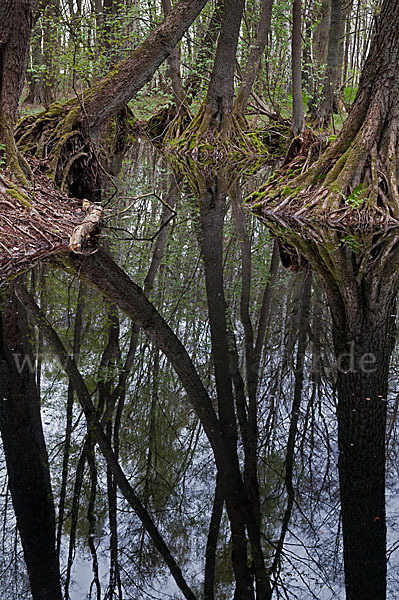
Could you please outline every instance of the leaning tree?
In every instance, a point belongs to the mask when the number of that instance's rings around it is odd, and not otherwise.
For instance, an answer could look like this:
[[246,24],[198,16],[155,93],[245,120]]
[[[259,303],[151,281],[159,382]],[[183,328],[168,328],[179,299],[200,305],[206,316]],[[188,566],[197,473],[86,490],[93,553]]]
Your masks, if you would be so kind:
[[[280,174],[268,181],[247,200],[253,205],[258,205],[259,210],[283,213],[298,217],[324,218],[332,222],[342,222],[348,219],[355,219],[364,222],[398,222],[399,216],[398,167],[399,81],[397,75],[399,64],[399,4],[394,0],[384,0],[380,12],[376,18],[375,32],[361,77],[357,94],[351,111],[339,135],[315,163],[310,166],[315,148],[314,144],[307,152],[291,160],[286,160]],[[295,140],[297,146],[311,138],[308,132],[304,132],[303,139]]]
[[[28,369],[20,369],[15,356],[30,356],[31,351],[26,334],[26,320],[23,307],[13,295],[12,287],[3,285],[6,278],[30,266],[32,262],[53,252],[59,252],[68,246],[69,234],[82,216],[75,202],[58,192],[47,178],[38,172],[34,173],[22,154],[30,155],[34,149],[38,158],[47,157],[47,164],[41,163],[41,167],[49,167],[57,184],[81,180],[80,192],[91,197],[96,196],[99,185],[101,167],[98,160],[98,144],[108,121],[122,110],[130,99],[151,77],[156,69],[170,53],[184,33],[205,5],[207,0],[181,0],[160,26],[134,51],[89,92],[64,104],[55,104],[36,118],[26,120],[20,130],[20,150],[15,145],[14,126],[28,60],[30,36],[36,5],[36,0],[3,0],[0,4],[0,152],[7,165],[6,175],[0,174],[1,229],[0,234],[0,280],[2,287],[0,319],[0,429],[6,458],[10,490],[34,598],[61,598],[59,564],[55,544],[55,515],[46,449],[40,415],[40,404],[34,376]],[[190,591],[186,589],[186,596],[190,598]]]
[[[31,0],[7,0],[0,9],[1,27],[5,24],[5,34],[0,28],[0,60],[2,80],[0,111],[0,136],[6,148],[6,156],[12,172],[21,182],[26,183],[26,179],[18,164],[23,163],[26,176],[27,166],[21,155],[46,159],[46,168],[57,184],[70,190],[77,197],[97,198],[104,170],[99,163],[99,144],[106,131],[107,125],[123,111],[130,100],[152,77],[156,70],[173,51],[179,41],[206,4],[208,0],[180,0],[159,26],[134,50],[122,61],[112,67],[107,75],[91,88],[64,103],[55,102],[48,109],[35,116],[28,116],[20,122],[16,135],[19,152],[19,162],[15,148],[13,131],[15,116],[27,63],[31,27],[35,2]],[[117,136],[121,137],[120,124],[116,123]],[[131,117],[124,115],[124,120],[131,124]],[[126,136],[126,122],[123,132]]]

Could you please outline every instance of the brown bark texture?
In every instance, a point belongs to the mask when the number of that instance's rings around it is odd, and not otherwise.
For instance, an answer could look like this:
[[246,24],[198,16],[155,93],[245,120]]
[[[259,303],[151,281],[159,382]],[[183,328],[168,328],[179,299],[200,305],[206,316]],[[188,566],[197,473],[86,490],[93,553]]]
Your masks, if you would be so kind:
[[301,0],[294,0],[293,7],[292,48],[292,88],[293,110],[291,129],[291,133],[293,137],[297,137],[303,130],[305,126],[303,101],[302,92],[302,39],[301,34],[302,12],[302,4]]
[[19,180],[26,181],[18,161],[13,132],[19,100],[21,94],[28,61],[30,35],[33,23],[34,8],[37,3],[33,0],[2,0],[0,7],[0,143],[4,145],[7,162]]
[[320,277],[326,292],[332,317],[338,403],[337,408],[339,459],[338,457],[346,596],[347,600],[384,600],[386,596],[386,521],[385,498],[386,423],[389,364],[395,341],[396,300],[399,281],[398,271],[399,257],[397,246],[399,237],[397,228],[379,234],[378,244],[372,230],[364,239],[364,248],[355,254],[341,239],[344,234],[337,231],[316,229],[307,231],[307,239],[289,232],[282,243],[294,253],[298,251]]
[[271,30],[271,21],[273,0],[263,0],[257,36],[254,44],[251,49],[243,76],[243,78],[234,103],[234,109],[236,113],[243,116],[245,112],[257,75],[261,61],[262,56],[265,50]]

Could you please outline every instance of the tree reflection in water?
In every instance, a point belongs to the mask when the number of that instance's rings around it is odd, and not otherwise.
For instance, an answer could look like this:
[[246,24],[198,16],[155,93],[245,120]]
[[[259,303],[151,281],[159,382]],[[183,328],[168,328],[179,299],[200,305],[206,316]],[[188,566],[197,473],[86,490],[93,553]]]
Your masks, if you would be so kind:
[[[65,515],[59,529],[61,573],[66,566],[66,589],[73,580],[73,560],[89,548],[93,569],[92,589],[109,597],[163,597],[170,573],[185,598],[322,598],[345,597],[339,545],[333,542],[342,529],[346,598],[381,599],[386,595],[386,532],[385,485],[389,368],[394,348],[399,231],[333,231],[261,215],[268,228],[241,206],[248,183],[224,168],[217,173],[191,171],[188,178],[195,191],[159,167],[158,193],[167,192],[166,205],[148,196],[131,203],[155,184],[141,168],[128,166],[127,191],[121,190],[121,213],[108,221],[107,249],[85,256],[68,256],[61,264],[41,265],[8,286],[2,314],[2,398],[0,419],[11,493],[30,579],[59,595],[54,513]],[[54,429],[45,431],[50,465],[48,469],[38,404],[41,395],[43,414],[50,414]],[[7,575],[10,589],[24,590],[24,570]],[[388,433],[394,450],[396,411],[390,411]],[[3,543],[3,563],[10,557],[14,537]],[[43,507],[36,518],[25,518],[37,502]],[[79,401],[91,426],[89,434],[81,417]],[[3,531],[12,531],[13,521],[8,516]],[[52,503],[48,477],[50,470],[54,499]],[[279,245],[282,263],[290,270],[279,269]]]

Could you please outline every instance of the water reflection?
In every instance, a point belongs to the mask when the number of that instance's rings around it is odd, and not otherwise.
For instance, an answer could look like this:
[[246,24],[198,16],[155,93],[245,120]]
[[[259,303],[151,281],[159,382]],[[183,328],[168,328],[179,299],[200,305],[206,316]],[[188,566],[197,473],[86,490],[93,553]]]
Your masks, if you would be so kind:
[[399,255],[398,251],[399,231],[395,229],[375,232],[326,231],[312,227],[302,229],[281,227],[266,218],[266,222],[275,230],[277,225],[280,243],[297,264],[298,255],[307,261],[323,283],[332,317],[332,336],[336,361],[337,419],[338,425],[339,473],[346,594],[348,598],[384,598],[386,594],[386,524],[385,491],[386,441],[389,365],[395,341],[396,302],[399,274]]
[[[42,535],[47,540],[48,564],[52,564],[52,580],[60,579],[50,544],[58,529],[63,590],[81,585],[81,598],[91,588],[93,598],[164,598],[168,595],[200,599],[321,598],[379,599],[386,597],[387,522],[385,504],[386,445],[396,457],[396,409],[388,392],[396,382],[395,331],[399,231],[327,231],[262,215],[263,223],[241,205],[254,181],[226,168],[186,171],[184,179],[174,174],[160,156],[141,146],[126,164],[117,197],[113,191],[102,242],[107,249],[58,264],[41,265],[16,283],[17,297],[10,286],[2,314],[0,422],[10,485],[1,502],[8,506],[11,493],[32,585],[32,571],[40,578],[40,569],[32,558],[33,541],[40,547]],[[88,434],[69,370],[56,362],[57,350],[45,327],[28,312],[32,299],[75,361],[111,447],[145,512],[141,512],[117,488],[114,469],[103,459],[94,437]],[[1,584],[3,598],[27,597],[27,577],[20,559],[14,558],[15,526],[8,507],[4,527],[2,565],[12,560],[15,568]],[[62,519],[57,528],[51,503],[28,520],[26,506],[40,506],[38,490],[49,499],[47,453],[56,513]],[[85,557],[91,556],[93,579],[85,588],[77,574]],[[44,448],[38,406],[39,396],[46,423]],[[146,519],[148,513],[167,547],[165,551]],[[389,567],[389,594],[395,594],[395,568]],[[386,483],[395,494],[392,470]],[[394,548],[389,547],[390,564],[395,564]]]

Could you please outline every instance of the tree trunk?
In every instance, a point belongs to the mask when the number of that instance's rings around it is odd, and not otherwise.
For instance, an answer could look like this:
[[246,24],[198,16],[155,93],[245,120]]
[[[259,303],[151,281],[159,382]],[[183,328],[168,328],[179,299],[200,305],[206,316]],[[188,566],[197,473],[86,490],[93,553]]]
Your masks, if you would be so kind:
[[320,101],[319,92],[319,88],[321,73],[325,68],[327,61],[328,42],[331,19],[331,0],[323,0],[316,11],[315,17],[318,22],[313,34],[312,45],[312,60],[313,82],[313,88],[310,96],[308,105],[310,113],[314,117],[319,106]]
[[56,95],[55,91],[57,80],[55,69],[55,59],[59,50],[59,44],[56,24],[55,22],[59,13],[59,9],[58,0],[53,0],[44,7],[43,14],[43,64],[45,68],[42,81],[43,100],[46,110],[55,101]]
[[[100,251],[96,254],[85,258],[83,262],[78,256],[70,256],[70,264],[80,272],[81,276],[87,278],[139,325],[159,347],[170,361],[186,390],[193,407],[201,421],[214,453],[217,468],[221,476],[227,511],[237,531],[243,521],[247,529],[253,555],[259,588],[260,597],[269,599],[269,585],[263,563],[262,551],[259,544],[260,531],[249,502],[239,468],[236,451],[231,442],[232,433],[227,430],[229,439],[225,441],[222,427],[216,415],[209,397],[184,347],[152,305],[144,296],[140,288],[134,284],[120,268],[104,253]],[[242,573],[246,572],[246,566],[241,564]],[[229,425],[225,420],[225,429]]]
[[221,27],[223,12],[224,0],[216,0],[214,9],[211,15],[208,27],[205,33],[201,39],[201,45],[195,59],[196,66],[195,71],[188,76],[187,95],[192,102],[205,87],[204,79],[210,78],[211,72],[211,64],[213,60],[218,37]]
[[223,513],[224,498],[219,475],[217,475],[215,486],[214,499],[208,533],[206,548],[205,577],[204,580],[204,600],[215,600],[215,580],[216,560],[217,546],[219,535],[221,521]]
[[39,145],[45,155],[52,157],[51,170],[57,184],[63,183],[67,188],[75,181],[84,182],[80,197],[98,198],[103,173],[93,152],[93,145],[98,145],[105,127],[109,120],[117,116],[130,100],[152,77],[156,70],[171,53],[178,42],[206,4],[207,0],[180,0],[163,22],[147,38],[142,44],[111,70],[109,74],[94,86],[85,92],[80,100],[73,99],[63,105],[52,105],[47,113],[41,113],[35,118],[28,118],[22,122],[16,134],[19,146],[34,155]]
[[[186,600],[196,600],[195,596],[185,580],[181,571],[151,516],[143,505],[131,486],[119,464],[118,457],[113,450],[104,431],[105,419],[99,420],[97,410],[92,401],[91,396],[83,379],[78,369],[66,350],[57,333],[51,326],[31,295],[26,290],[23,286],[18,286],[18,295],[24,302],[33,318],[35,318],[43,333],[72,382],[85,415],[90,435],[94,437],[99,446],[120,490],[127,501],[136,513],[153,542],[168,566],[176,584],[182,592]],[[68,572],[67,577],[68,583],[70,577],[71,557],[70,553],[68,564]],[[85,452],[89,438],[87,438],[82,456],[84,468]]]
[[22,90],[26,71],[28,63],[30,34],[32,28],[34,7],[36,3],[32,0],[2,0],[0,7],[0,143],[3,144],[7,163],[15,177],[22,183],[26,183],[26,179],[19,162],[14,139],[14,128],[18,105]]
[[322,100],[319,111],[319,122],[322,127],[327,127],[333,114],[334,105],[336,104],[336,95],[339,51],[340,45],[340,39],[342,20],[342,0],[337,0],[332,2],[331,9],[331,19],[328,43],[327,64],[322,96]]
[[355,343],[347,329],[337,328],[334,342],[351,356],[353,352],[356,370],[351,370],[349,355],[342,363],[343,370],[339,369],[337,382],[338,408],[339,475],[344,554],[346,596],[347,600],[384,600],[386,596],[386,529],[385,506],[385,438],[389,359],[393,348],[392,323],[392,313],[395,309],[396,289],[387,297],[378,299],[376,306],[382,318],[376,323],[374,312],[368,313],[357,333]]
[[292,47],[292,88],[293,110],[291,129],[291,133],[294,138],[298,136],[303,131],[305,126],[303,101],[302,92],[302,37],[301,39],[302,5],[301,0],[294,0],[293,7]]
[[41,27],[36,26],[31,44],[31,58],[34,69],[38,71],[38,73],[30,72],[28,77],[29,85],[28,94],[24,100],[24,104],[29,104],[38,105],[42,103],[43,99],[43,90],[42,71],[41,71],[43,63],[42,46],[42,42],[43,36]]
[[40,411],[40,399],[36,388],[34,362],[30,344],[26,336],[28,328],[27,318],[23,305],[13,296],[7,298],[0,316],[0,427],[6,461],[10,490],[30,582],[33,600],[62,600],[58,557],[55,545],[55,512],[50,480],[47,452],[43,435]]
[[[343,538],[346,600],[386,600],[386,524],[385,501],[386,420],[389,364],[395,341],[396,300],[399,281],[399,233],[394,229],[377,235],[372,231],[363,234],[364,249],[354,253],[342,240],[342,232],[326,229],[306,229],[306,239],[302,238],[301,233],[285,232],[284,243],[305,257],[323,282],[332,316],[332,330],[336,363],[338,404],[337,408],[339,457],[338,462]],[[281,234],[281,224],[271,226]],[[374,248],[373,260],[370,261],[369,249]]]
[[[335,352],[337,359],[337,383],[338,405],[337,409],[339,458],[338,462],[343,536],[346,595],[348,600],[384,600],[386,596],[386,523],[385,500],[386,422],[389,364],[395,341],[395,321],[398,278],[397,274],[398,262],[397,252],[383,254],[392,242],[392,238],[382,242],[375,268],[361,276],[357,268],[350,265],[356,261],[347,247],[336,252],[337,259],[341,254],[341,266],[337,273],[338,277],[345,277],[346,283],[335,286],[330,282],[325,285],[333,319],[333,336]],[[397,234],[393,232],[393,239],[397,240]],[[356,264],[362,264],[358,257]]]
[[237,115],[244,116],[253,86],[255,82],[263,54],[268,41],[271,29],[271,20],[273,0],[263,0],[259,26],[256,40],[251,49],[241,84],[234,102],[234,110]]
[[232,114],[234,94],[234,78],[236,55],[241,22],[245,0],[225,0],[222,27],[219,37],[214,64],[206,98],[204,110],[198,132],[198,138],[210,131],[220,132],[222,141],[228,140],[232,127]]
[[[175,47],[170,54],[168,58],[169,72],[171,78],[174,101],[178,113],[185,100],[185,96],[181,79],[180,64],[179,53],[177,47]],[[172,9],[171,0],[162,0],[163,10],[166,18],[171,13]]]
[[153,75],[156,70],[171,53],[185,32],[204,7],[207,0],[180,0],[169,15],[155,31],[151,33],[145,41],[124,60],[113,71],[86,94],[85,103],[85,115],[79,115],[77,120],[87,118],[87,124],[94,139],[98,139],[102,127],[125,106],[129,101]]
[[[218,180],[206,183],[206,193],[202,195],[200,207],[202,227],[202,251],[204,262],[208,309],[211,333],[212,353],[218,402],[218,416],[223,434],[225,446],[225,452],[238,471],[237,437],[236,418],[230,369],[229,343],[228,338],[226,316],[226,308],[223,285],[223,226],[225,210],[225,193]],[[248,566],[247,543],[245,528],[245,518],[232,509],[232,505],[229,486],[226,481],[226,471],[219,471],[220,481],[230,520],[232,533],[232,562],[236,583],[236,595],[243,600],[254,598],[252,578]]]

